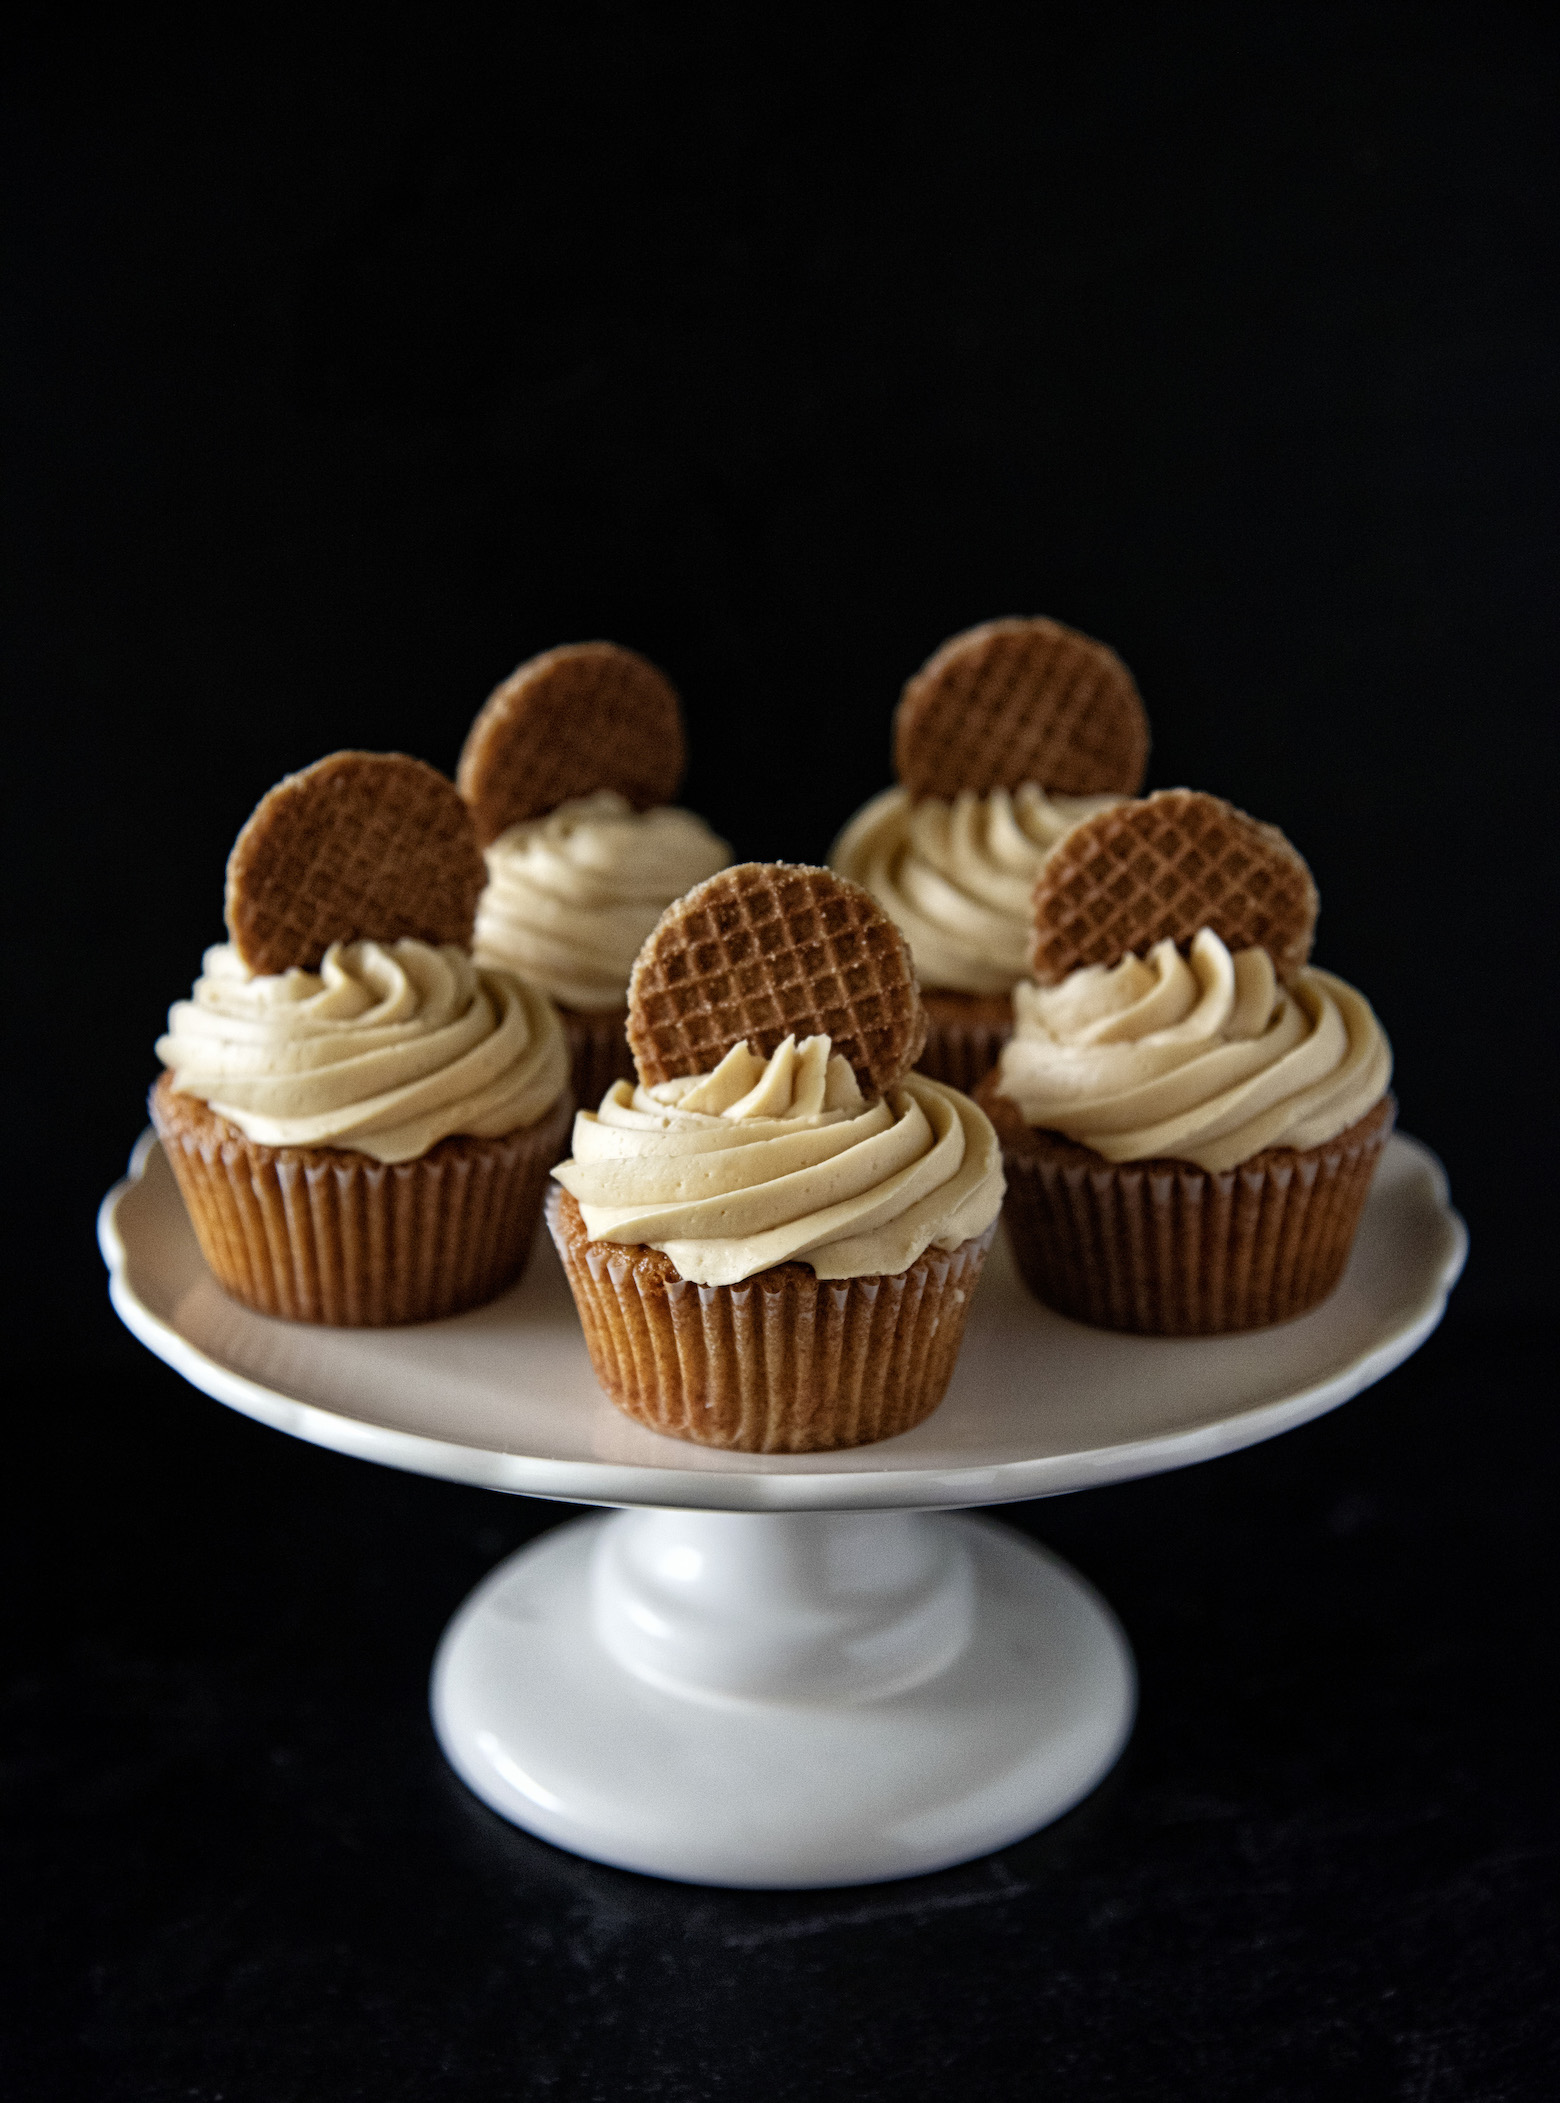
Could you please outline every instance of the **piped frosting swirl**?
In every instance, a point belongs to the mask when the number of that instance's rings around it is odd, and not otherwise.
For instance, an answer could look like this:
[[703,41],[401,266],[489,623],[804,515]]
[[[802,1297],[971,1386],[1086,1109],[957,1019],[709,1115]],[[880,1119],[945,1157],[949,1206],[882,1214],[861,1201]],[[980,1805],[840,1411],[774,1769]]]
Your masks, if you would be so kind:
[[1267,951],[1253,947],[1233,954],[1210,929],[1200,931],[1184,956],[1170,939],[1114,965],[1080,967],[1051,989],[1023,983],[1014,992],[1015,1034],[1001,1056],[998,1087],[1031,1127],[1055,1130],[1117,1163],[1159,1157],[1187,1160],[1212,1173],[1232,1168],[1269,1146],[1312,1147],[1337,1136],[1381,1099],[1392,1077],[1391,1046],[1364,996],[1331,974],[1307,966],[1287,988],[1278,982]]
[[405,939],[387,944],[365,941],[330,946],[318,972],[251,973],[230,943],[208,948],[191,998],[174,1004],[156,1052],[180,1092],[197,1096],[260,1145],[343,1147],[388,1163],[413,1159],[449,1135],[495,1137],[537,1122],[567,1085],[569,1062],[561,1022],[546,995],[506,973],[479,969],[462,949]]
[[997,1216],[1004,1188],[998,1143],[988,1119],[966,1096],[916,1074],[870,1102],[827,1036],[785,1040],[767,1060],[740,1043],[710,1073],[643,1087],[617,1082],[596,1110],[576,1116],[572,1157],[553,1172],[577,1200],[590,1238],[663,1250],[685,1280],[704,1285],[731,1285],[784,1261],[803,1260],[825,1279],[901,1272],[932,1245],[948,1250],[983,1232]]
[[687,890],[729,864],[731,850],[695,814],[669,805],[638,812],[616,791],[604,790],[562,804],[544,817],[510,826],[485,849],[490,880],[479,903],[473,947],[479,963],[518,972],[566,1006],[583,1011],[608,1011],[622,1006],[635,957],[665,908]]
[[976,994],[1005,994],[1025,975],[1032,930],[1032,893],[1049,851],[1076,825],[1123,799],[1114,795],[1053,796],[1029,782],[1014,791],[961,792],[951,804],[933,796],[914,801],[902,786],[888,789],[865,805],[842,831],[830,852],[830,866],[867,887],[909,938],[919,978],[927,987]]

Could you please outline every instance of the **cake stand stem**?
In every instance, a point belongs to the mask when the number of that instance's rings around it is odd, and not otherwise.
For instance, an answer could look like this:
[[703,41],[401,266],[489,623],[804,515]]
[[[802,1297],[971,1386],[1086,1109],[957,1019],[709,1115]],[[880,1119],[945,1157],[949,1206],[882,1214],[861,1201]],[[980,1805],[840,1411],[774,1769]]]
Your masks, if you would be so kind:
[[507,1560],[467,1600],[447,1629],[434,1667],[431,1705],[441,1745],[467,1784],[501,1816],[590,1858],[685,1881],[748,1886],[824,1886],[908,1876],[986,1853],[1061,1815],[1101,1780],[1126,1742],[1135,1702],[1132,1657],[1113,1615],[1087,1584],[1051,1554],[989,1520],[914,1512],[740,1514],[649,1508],[573,1520]]

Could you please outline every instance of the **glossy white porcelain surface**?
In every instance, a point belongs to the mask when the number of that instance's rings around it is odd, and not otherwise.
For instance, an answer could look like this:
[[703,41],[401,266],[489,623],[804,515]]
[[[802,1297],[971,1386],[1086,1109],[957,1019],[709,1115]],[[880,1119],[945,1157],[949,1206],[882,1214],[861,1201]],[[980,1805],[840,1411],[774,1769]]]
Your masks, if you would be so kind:
[[883,1509],[987,1504],[1066,1491],[1188,1464],[1262,1440],[1337,1406],[1405,1359],[1437,1323],[1467,1241],[1433,1155],[1403,1135],[1389,1142],[1345,1280],[1326,1305],[1292,1324],[1242,1337],[1176,1341],[1120,1336],[1078,1326],[1040,1306],[1020,1285],[1000,1234],[972,1309],[966,1341],[947,1399],[928,1421],[903,1437],[843,1453],[793,1457],[731,1455],[660,1437],[620,1416],[596,1387],[562,1271],[544,1230],[523,1282],[490,1307],[436,1324],[391,1331],[334,1330],[253,1315],[222,1294],[201,1258],[165,1157],[148,1134],[126,1179],[104,1201],[99,1228],[116,1309],[144,1343],[214,1398],[301,1438],[408,1470],[568,1501],[753,1511]]
[[[728,1886],[828,1886],[911,1876],[986,1853],[1059,1816],[1093,1788],[1116,1760],[1131,1728],[1136,1685],[1129,1651],[1111,1612],[1064,1563],[1004,1528],[979,1519],[895,1513],[750,1516],[660,1512],[591,1517],[563,1525],[501,1565],[470,1597],[447,1629],[434,1668],[431,1705],[443,1749],[470,1788],[504,1817],[580,1855],[665,1877]],[[754,1655],[741,1659],[742,1627],[755,1632]]]
[[627,1671],[678,1692],[812,1701],[869,1698],[899,1692],[943,1671],[966,1647],[973,1630],[975,1583],[963,1535],[921,1512],[736,1514],[652,1508],[627,1512],[598,1534],[592,1570],[594,1636]]
[[1022,1289],[1000,1237],[976,1298],[954,1384],[939,1412],[907,1436],[843,1454],[787,1458],[722,1454],[654,1436],[618,1415],[596,1388],[562,1273],[544,1234],[523,1283],[486,1310],[413,1330],[339,1331],[256,1317],[223,1296],[201,1259],[165,1158],[149,1134],[99,1219],[115,1307],[141,1340],[213,1397],[288,1432],[363,1458],[510,1491],[641,1508],[562,1525],[494,1571],[449,1624],[435,1666],[431,1698],[440,1743],[469,1786],[503,1816],[581,1855],[667,1877],[731,1885],[835,1885],[918,1874],[994,1849],[1060,1815],[1097,1784],[1126,1743],[1135,1699],[1132,1657],[1109,1609],[1060,1561],[994,1524],[928,1509],[1033,1497],[1188,1464],[1269,1437],[1343,1402],[1405,1358],[1436,1324],[1467,1247],[1434,1157],[1400,1136],[1386,1152],[1346,1280],[1328,1304],[1297,1323],[1248,1337],[1189,1342],[1121,1337],[1076,1326],[1042,1308]]

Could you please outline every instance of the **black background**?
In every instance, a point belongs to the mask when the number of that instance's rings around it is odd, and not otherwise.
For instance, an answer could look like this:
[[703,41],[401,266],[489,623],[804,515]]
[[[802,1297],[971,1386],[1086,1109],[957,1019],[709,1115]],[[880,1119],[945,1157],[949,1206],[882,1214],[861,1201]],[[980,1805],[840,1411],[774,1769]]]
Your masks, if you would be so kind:
[[[1554,1662],[1552,1356],[1554,689],[1557,537],[1556,32],[1539,8],[902,9],[889,31],[834,13],[526,11],[464,38],[429,12],[352,33],[225,12],[183,29],[50,22],[13,42],[8,95],[8,902],[13,1185],[7,1531],[5,2093],[25,2097],[293,2099],[915,2096],[1522,2098],[1560,2093],[1555,1756],[1536,1708]],[[683,796],[747,855],[821,858],[836,825],[888,777],[888,718],[901,681],[950,630],[1007,611],[1048,611],[1113,642],[1136,670],[1155,728],[1152,783],[1206,786],[1283,825],[1311,859],[1324,897],[1318,958],[1367,989],[1396,1043],[1402,1122],[1442,1152],[1475,1239],[1446,1327],[1416,1361],[1336,1418],[1216,1467],[1009,1514],[1077,1560],[1122,1612],[1144,1671],[1144,1714],[1123,1768],[1071,1819],[990,1862],[898,1887],[791,1897],[690,1891],[579,1863],[499,1825],[444,1770],[425,1721],[423,1674],[438,1628],[485,1567],[560,1511],[388,1474],[292,1444],[220,1411],[136,1348],[107,1311],[89,1222],[137,1129],[160,1019],[220,930],[222,860],[269,782],[338,745],[406,749],[451,767],[474,707],[516,660],[555,641],[607,634],[663,663],[685,695],[693,760]]]

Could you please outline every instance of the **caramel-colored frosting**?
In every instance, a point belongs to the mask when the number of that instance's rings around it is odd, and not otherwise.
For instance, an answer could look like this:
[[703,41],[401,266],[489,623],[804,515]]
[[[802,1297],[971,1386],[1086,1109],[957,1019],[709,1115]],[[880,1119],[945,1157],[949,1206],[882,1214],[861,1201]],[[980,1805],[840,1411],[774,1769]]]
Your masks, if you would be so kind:
[[1027,973],[1034,885],[1048,853],[1074,826],[1123,799],[1113,795],[1051,797],[1033,783],[1013,791],[961,792],[952,804],[932,797],[913,802],[903,786],[889,789],[867,803],[842,831],[830,852],[830,865],[870,890],[908,937],[922,985],[974,994],[1005,994]]
[[1266,951],[1254,947],[1232,955],[1217,935],[1204,928],[1183,957],[1170,939],[1112,966],[1081,967],[1052,989],[1024,983],[1014,993],[1015,1033],[1001,1057],[999,1086],[1030,1126],[1058,1131],[1115,1162],[1164,1157],[1187,1160],[1210,1172],[1230,1169],[1270,1146],[1313,1147],[1336,1136],[1372,1108],[1388,1089],[1392,1067],[1391,1047],[1365,998],[1333,975],[1308,967],[1290,987],[1279,984]]
[[691,888],[729,864],[732,850],[692,813],[666,805],[638,813],[615,791],[605,790],[562,804],[546,816],[509,827],[485,850],[490,880],[478,906],[473,946],[478,963],[517,972],[572,1009],[602,1012],[622,1007],[635,957],[665,908]]
[[199,1097],[260,1145],[341,1147],[390,1163],[416,1158],[448,1135],[494,1137],[537,1122],[568,1083],[569,1059],[561,1022],[547,996],[508,973],[480,970],[462,949],[405,939],[385,945],[370,941],[331,945],[317,973],[298,969],[275,975],[253,975],[230,943],[208,948],[191,999],[175,1003],[156,1051],[179,1091]]
[[740,1044],[711,1073],[646,1087],[617,1082],[596,1111],[576,1115],[572,1158],[553,1172],[576,1199],[591,1238],[664,1250],[683,1278],[702,1285],[730,1285],[788,1260],[804,1260],[825,1280],[901,1272],[933,1244],[947,1250],[984,1231],[997,1216],[1004,1187],[998,1143],[988,1119],[968,1097],[914,1073],[882,1099],[866,1101],[848,1064],[825,1036],[786,1040],[767,1061]]

